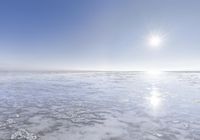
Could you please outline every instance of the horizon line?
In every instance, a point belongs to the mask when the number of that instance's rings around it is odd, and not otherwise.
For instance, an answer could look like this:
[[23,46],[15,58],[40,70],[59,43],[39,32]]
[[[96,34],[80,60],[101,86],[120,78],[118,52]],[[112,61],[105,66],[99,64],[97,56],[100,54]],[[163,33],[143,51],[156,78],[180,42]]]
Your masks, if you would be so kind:
[[[89,69],[87,70],[75,69],[69,70],[71,69],[65,70],[41,70],[43,69],[39,70],[40,69],[36,70],[37,69],[33,70],[28,70],[24,69],[23,71],[23,69],[17,70],[1,70],[0,68],[0,72],[60,72],[60,73],[64,72],[62,73],[67,72],[141,72],[154,71],[154,70],[96,70]],[[200,72],[200,70],[156,70],[155,71],[166,72]]]

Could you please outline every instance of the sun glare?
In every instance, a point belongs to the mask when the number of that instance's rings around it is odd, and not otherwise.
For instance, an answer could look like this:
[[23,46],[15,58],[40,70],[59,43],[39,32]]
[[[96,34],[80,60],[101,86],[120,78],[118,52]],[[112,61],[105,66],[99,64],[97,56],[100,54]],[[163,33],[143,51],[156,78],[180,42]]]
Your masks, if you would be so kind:
[[153,47],[159,47],[162,41],[161,36],[157,35],[151,35],[149,38],[149,45]]

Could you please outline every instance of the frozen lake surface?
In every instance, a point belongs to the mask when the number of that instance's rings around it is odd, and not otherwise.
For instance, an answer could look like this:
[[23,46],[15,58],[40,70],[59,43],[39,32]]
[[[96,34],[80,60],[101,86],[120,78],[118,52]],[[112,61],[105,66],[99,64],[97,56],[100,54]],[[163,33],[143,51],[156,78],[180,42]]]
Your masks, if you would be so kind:
[[166,72],[158,75],[141,72],[56,72],[0,72],[0,140],[79,140],[200,140],[200,73],[196,72]]

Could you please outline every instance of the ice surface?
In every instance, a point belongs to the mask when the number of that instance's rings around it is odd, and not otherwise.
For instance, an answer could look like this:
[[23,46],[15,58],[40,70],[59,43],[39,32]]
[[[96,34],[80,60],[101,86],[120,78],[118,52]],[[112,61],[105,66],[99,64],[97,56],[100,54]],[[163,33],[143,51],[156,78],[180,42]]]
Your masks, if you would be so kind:
[[37,135],[36,137],[35,135],[28,132],[27,130],[23,129],[19,129],[18,131],[11,135],[11,140],[25,140],[23,139],[28,140],[36,140],[37,139]]
[[196,72],[167,72],[160,75],[152,75],[142,72],[31,72],[0,72],[0,140],[67,140],[158,140],[200,140],[200,73]]

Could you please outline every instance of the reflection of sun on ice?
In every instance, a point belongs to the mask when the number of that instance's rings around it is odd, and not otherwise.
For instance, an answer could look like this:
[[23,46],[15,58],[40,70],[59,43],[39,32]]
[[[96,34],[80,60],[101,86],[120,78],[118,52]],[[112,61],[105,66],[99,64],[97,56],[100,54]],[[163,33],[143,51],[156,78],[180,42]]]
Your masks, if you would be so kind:
[[162,99],[159,91],[155,88],[151,91],[149,98],[148,96],[147,100],[148,99],[150,104],[151,104],[153,108],[158,108],[160,106]]
[[156,107],[160,104],[160,100],[161,101],[159,96],[157,95],[152,95],[150,98],[150,104],[155,107]]

